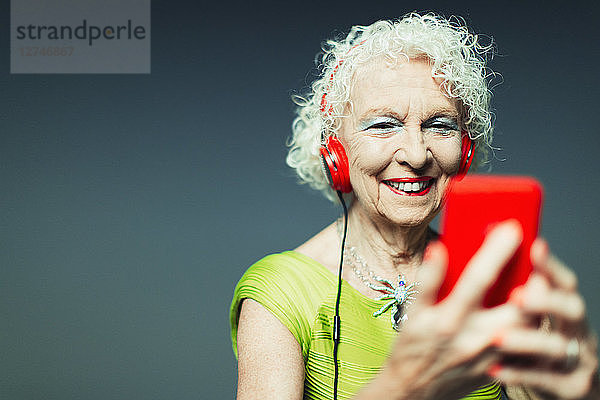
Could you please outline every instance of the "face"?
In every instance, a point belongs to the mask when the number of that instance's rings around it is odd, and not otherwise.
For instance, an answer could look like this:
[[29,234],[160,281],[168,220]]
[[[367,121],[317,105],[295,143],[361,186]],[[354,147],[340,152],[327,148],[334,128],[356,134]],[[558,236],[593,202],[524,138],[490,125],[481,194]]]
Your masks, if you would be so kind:
[[348,155],[351,182],[358,207],[370,217],[398,225],[413,226],[429,223],[438,212],[442,202],[443,194],[451,176],[458,171],[461,153],[461,137],[458,102],[445,96],[440,89],[441,80],[432,78],[430,65],[424,58],[407,61],[400,59],[393,65],[388,65],[382,60],[373,62],[358,69],[354,75],[351,93],[352,108],[350,117],[343,120],[339,137]]

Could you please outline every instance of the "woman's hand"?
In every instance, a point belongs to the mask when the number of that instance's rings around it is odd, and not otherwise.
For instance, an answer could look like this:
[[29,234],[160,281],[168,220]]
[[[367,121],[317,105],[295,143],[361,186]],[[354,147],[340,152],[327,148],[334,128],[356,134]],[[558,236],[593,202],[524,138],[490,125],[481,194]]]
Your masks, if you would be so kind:
[[[598,385],[598,375],[597,337],[587,324],[584,300],[578,292],[576,275],[557,259],[549,253],[547,244],[539,238],[532,247],[531,257],[535,270],[526,285],[511,297],[511,301],[528,317],[530,324],[506,331],[496,343],[498,351],[507,356],[507,361],[493,367],[490,372],[494,376],[507,384],[522,385],[537,389],[553,398],[568,399],[600,399],[600,385]],[[537,329],[538,320],[551,316],[551,331]]]
[[500,355],[494,347],[498,332],[506,332],[525,324],[525,314],[516,306],[509,303],[493,308],[483,308],[482,303],[483,298],[521,242],[522,232],[517,221],[508,221],[500,224],[489,233],[480,249],[469,263],[451,294],[440,303],[436,303],[438,291],[443,279],[447,262],[446,247],[438,243],[429,246],[419,279],[422,283],[416,303],[409,309],[408,320],[404,325],[383,372],[364,391],[365,398],[376,398],[377,390],[386,387],[387,395],[396,394],[398,399],[454,399],[462,397],[481,385],[493,381],[486,372],[500,361]]

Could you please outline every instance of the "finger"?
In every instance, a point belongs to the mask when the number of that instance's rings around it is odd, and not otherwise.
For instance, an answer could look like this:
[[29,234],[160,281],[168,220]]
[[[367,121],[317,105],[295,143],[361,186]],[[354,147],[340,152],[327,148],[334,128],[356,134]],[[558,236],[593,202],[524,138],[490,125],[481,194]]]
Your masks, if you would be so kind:
[[467,318],[458,319],[453,318],[454,310],[448,308],[445,302],[440,308],[444,311],[437,314],[437,320],[433,322],[435,327],[433,329],[438,337],[448,339],[449,344],[460,359],[473,361],[485,355],[489,355],[488,363],[501,361],[501,355],[492,344],[495,332],[500,332],[518,327],[520,323],[521,314],[514,306],[506,304],[480,311],[475,311]]
[[569,341],[566,337],[556,332],[550,333],[545,333],[538,330],[517,328],[513,328],[498,335],[494,338],[493,345],[499,352],[512,355],[518,355],[530,357],[532,356],[541,358],[546,361],[553,362],[557,364],[565,362],[567,357],[567,349]]
[[480,304],[489,287],[493,284],[506,264],[510,259],[522,241],[522,230],[518,221],[514,220],[509,220],[500,223],[489,232],[480,248],[467,265],[450,297],[452,301],[456,301],[460,304]]
[[464,329],[471,338],[468,340],[475,342],[481,340],[481,343],[486,347],[490,346],[494,347],[499,339],[505,336],[498,333],[501,333],[523,326],[523,314],[515,307],[507,303],[491,308],[487,309],[483,312],[477,313],[474,318],[469,318],[468,325],[463,325]]
[[529,299],[531,296],[543,296],[550,291],[550,285],[546,277],[534,271],[530,276],[525,284],[513,290],[510,295],[508,301],[518,307],[519,309],[523,309],[525,300],[526,292]]
[[577,291],[577,278],[573,271],[571,270],[549,252],[549,248],[547,242],[543,239],[537,238],[532,245],[530,254],[531,260],[535,270],[545,275],[553,286],[569,291]]
[[447,249],[442,243],[437,241],[430,243],[425,252],[423,263],[417,274],[417,281],[421,283],[418,290],[419,292],[413,308],[414,309],[422,306],[434,304],[437,300],[437,295],[445,274],[448,258]]
[[[545,332],[551,330],[551,323],[549,319],[549,314],[539,315],[541,314],[530,311],[528,312],[524,310],[525,292],[532,293],[540,296],[549,291],[550,289],[549,283],[545,277],[536,273],[532,273],[525,284],[514,289],[511,293],[507,302],[515,306],[523,316],[524,326],[533,327],[540,329]],[[545,325],[549,325],[548,326],[544,328]]]
[[524,312],[531,314],[544,315],[551,315],[555,318],[571,324],[580,324],[584,322],[586,313],[586,308],[584,300],[579,294],[575,293],[558,290],[536,290],[531,287],[527,287],[523,294],[521,308]]
[[554,328],[565,333],[576,335],[585,331],[587,326],[586,319],[586,306],[582,297],[577,293],[569,292],[551,287],[547,278],[538,272],[534,272],[524,286],[510,295],[509,302],[517,307],[524,313],[537,320],[541,317],[550,315],[552,318],[552,324]]
[[520,385],[543,391],[543,392],[552,394],[562,399],[581,399],[589,393],[593,380],[593,376],[585,371],[578,371],[571,373],[567,373],[556,370],[536,368],[525,368],[513,366],[500,365],[496,365],[487,371],[489,375],[508,385]]

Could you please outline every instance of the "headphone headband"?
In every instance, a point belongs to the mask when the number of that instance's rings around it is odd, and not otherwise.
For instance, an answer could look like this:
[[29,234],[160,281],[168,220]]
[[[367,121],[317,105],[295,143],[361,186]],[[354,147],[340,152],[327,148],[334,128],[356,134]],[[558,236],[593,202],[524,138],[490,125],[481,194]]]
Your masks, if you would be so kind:
[[[333,108],[330,104],[327,109],[327,102],[326,97],[331,88],[333,81],[335,75],[340,67],[344,63],[344,58],[341,58],[335,66],[331,72],[328,84],[321,98],[320,107],[320,111],[325,114],[330,115],[333,113]],[[347,51],[345,56],[347,57],[350,52],[354,49],[365,43],[366,39],[353,46]]]

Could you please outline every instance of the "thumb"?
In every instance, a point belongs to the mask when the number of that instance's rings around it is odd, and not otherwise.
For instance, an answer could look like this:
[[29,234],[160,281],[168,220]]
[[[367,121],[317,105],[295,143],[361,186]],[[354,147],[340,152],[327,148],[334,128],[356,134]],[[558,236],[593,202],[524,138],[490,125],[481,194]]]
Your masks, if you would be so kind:
[[432,305],[436,303],[439,289],[444,279],[448,261],[448,256],[446,246],[438,241],[429,244],[425,251],[423,263],[417,274],[417,280],[420,284],[417,299],[414,304],[415,308]]

